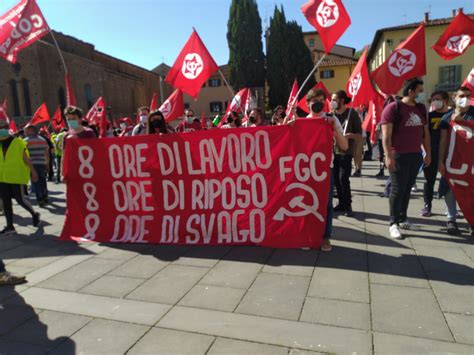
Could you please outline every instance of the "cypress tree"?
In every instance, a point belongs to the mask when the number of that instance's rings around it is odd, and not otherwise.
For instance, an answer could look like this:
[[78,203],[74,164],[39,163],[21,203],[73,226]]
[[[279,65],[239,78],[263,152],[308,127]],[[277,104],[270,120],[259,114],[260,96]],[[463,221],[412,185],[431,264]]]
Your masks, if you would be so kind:
[[264,86],[265,80],[265,65],[262,41],[262,26],[257,4],[255,0],[232,0],[229,13],[228,28],[227,37],[229,49],[229,60],[230,82],[234,89],[238,90],[245,87],[260,87]]

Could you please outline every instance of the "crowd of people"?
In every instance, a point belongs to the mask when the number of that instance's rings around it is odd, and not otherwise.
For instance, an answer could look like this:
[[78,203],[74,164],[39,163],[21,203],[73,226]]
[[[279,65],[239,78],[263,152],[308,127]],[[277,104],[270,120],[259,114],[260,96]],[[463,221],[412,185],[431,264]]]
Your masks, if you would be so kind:
[[[387,168],[389,175],[383,195],[389,198],[389,238],[402,239],[404,231],[420,229],[408,220],[408,209],[411,193],[419,173],[423,172],[425,179],[423,192],[425,204],[419,215],[426,217],[431,217],[435,183],[440,172],[438,197],[444,197],[447,213],[447,234],[459,234],[457,204],[453,193],[444,177],[448,142],[447,133],[451,122],[474,121],[474,108],[471,104],[472,92],[468,87],[460,87],[452,97],[446,91],[434,91],[427,101],[422,80],[415,78],[405,82],[402,97],[388,96],[377,129],[377,149],[379,153],[380,169],[376,177],[384,177]],[[67,106],[63,112],[69,128],[53,134],[49,137],[33,125],[27,125],[20,134],[14,136],[9,133],[7,120],[0,120],[0,140],[2,151],[0,157],[0,213],[5,214],[6,226],[0,232],[0,236],[14,234],[12,199],[31,214],[33,226],[39,226],[40,214],[34,210],[27,196],[27,185],[31,180],[31,192],[35,194],[39,207],[44,207],[49,203],[47,181],[61,182],[62,159],[69,140],[94,138],[98,137],[98,129],[84,120],[82,111],[79,107]],[[300,115],[295,106],[278,106],[273,110],[270,125],[294,124],[297,119],[323,119],[334,127],[334,142],[326,223],[321,250],[327,252],[331,250],[332,221],[334,213],[342,213],[348,217],[354,217],[350,177],[361,177],[363,160],[371,160],[375,148],[361,126],[368,109],[363,107],[350,108],[350,99],[344,90],[337,91],[329,98],[322,89],[312,89],[305,95],[310,112],[306,115]],[[208,120],[196,118],[193,109],[186,109],[183,121],[174,128],[166,121],[163,113],[158,110],[151,112],[145,105],[137,110],[138,124],[129,118],[120,119],[120,128],[113,129],[109,127],[108,136],[119,137],[190,132],[205,129],[218,128]],[[242,115],[231,110],[217,127],[224,129],[256,127],[266,124],[264,111],[254,108]],[[24,277],[12,275],[5,270],[5,266],[0,259],[0,284],[17,284],[25,281]],[[337,194],[338,204],[333,208],[334,189]],[[474,227],[470,226],[470,234],[474,237]],[[325,109],[327,100],[330,100],[329,109]],[[364,153],[364,143],[367,147]]]

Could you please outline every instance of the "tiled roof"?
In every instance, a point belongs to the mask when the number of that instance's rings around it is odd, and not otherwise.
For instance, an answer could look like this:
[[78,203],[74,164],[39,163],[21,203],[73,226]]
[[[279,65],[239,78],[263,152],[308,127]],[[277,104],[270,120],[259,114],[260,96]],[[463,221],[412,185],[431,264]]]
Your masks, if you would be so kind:
[[332,57],[323,60],[320,66],[321,67],[341,66],[346,65],[355,65],[357,62],[357,60],[353,58],[343,57]]

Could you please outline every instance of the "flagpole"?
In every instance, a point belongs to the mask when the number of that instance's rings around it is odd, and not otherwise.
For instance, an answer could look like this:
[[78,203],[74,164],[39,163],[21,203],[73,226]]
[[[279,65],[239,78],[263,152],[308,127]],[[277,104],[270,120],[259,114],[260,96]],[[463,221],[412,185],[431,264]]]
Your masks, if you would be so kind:
[[219,69],[219,72],[224,82],[228,88],[232,96],[232,98],[235,97],[235,94],[232,88],[227,81],[221,69]]
[[50,30],[50,33],[52,37],[54,43],[56,47],[60,57],[62,63],[66,74],[68,73],[68,70],[63,56],[57,41],[54,35],[53,30]]

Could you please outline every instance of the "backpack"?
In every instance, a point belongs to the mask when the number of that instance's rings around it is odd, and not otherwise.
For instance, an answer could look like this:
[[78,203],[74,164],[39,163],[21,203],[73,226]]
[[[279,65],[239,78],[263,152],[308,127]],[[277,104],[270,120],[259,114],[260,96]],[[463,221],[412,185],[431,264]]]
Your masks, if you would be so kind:
[[[393,136],[397,131],[399,127],[401,120],[401,103],[402,97],[393,95],[389,95],[384,102],[383,108],[385,109],[385,107],[394,102],[396,102],[395,118],[394,119],[393,124],[392,137],[393,139]],[[425,116],[427,116],[427,113],[425,105],[421,103],[416,103],[416,106],[420,112],[421,113]]]

